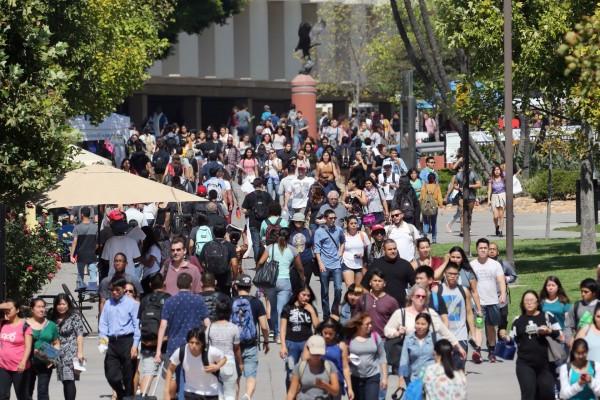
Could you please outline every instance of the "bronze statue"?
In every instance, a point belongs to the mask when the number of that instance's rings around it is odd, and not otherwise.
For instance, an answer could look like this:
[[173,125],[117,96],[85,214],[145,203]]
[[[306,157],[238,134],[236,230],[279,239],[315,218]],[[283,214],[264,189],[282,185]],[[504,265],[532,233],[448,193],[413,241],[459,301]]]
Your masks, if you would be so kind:
[[310,52],[311,48],[318,46],[321,43],[316,43],[316,40],[325,27],[325,23],[323,20],[319,20],[313,28],[308,22],[301,22],[299,26],[298,33],[299,41],[294,51],[302,50],[303,68],[298,72],[301,74],[309,74],[314,66],[314,63],[311,58]]

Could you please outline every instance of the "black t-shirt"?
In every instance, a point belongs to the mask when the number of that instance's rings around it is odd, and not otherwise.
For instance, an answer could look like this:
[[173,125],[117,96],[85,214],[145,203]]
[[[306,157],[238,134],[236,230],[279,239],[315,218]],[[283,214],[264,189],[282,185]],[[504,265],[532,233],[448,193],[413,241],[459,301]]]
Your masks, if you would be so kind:
[[201,144],[200,147],[205,157],[209,154],[210,151],[215,152],[220,155],[222,148],[222,142],[218,141],[217,142],[209,141],[211,142],[206,142]]
[[280,159],[281,159],[282,163],[282,167],[286,170],[288,166],[291,159],[296,157],[297,156],[295,152],[293,150],[289,152],[289,153],[284,150],[280,150],[277,154]]
[[257,198],[260,197],[265,204],[269,204],[272,200],[270,196],[266,191],[260,190],[256,190],[248,194],[245,198],[242,204],[242,209],[248,210],[249,222],[250,227],[260,229],[261,224],[263,219],[257,220],[254,210],[257,203]]
[[135,171],[139,173],[145,169],[147,164],[150,160],[147,156],[145,152],[141,151],[136,151],[130,156],[130,160],[131,166]]
[[75,254],[77,257],[78,262],[87,264],[96,262],[96,249],[98,230],[97,224],[90,222],[88,223],[81,223],[75,226],[73,234],[77,239],[77,245],[75,250]]
[[216,315],[216,306],[217,302],[222,301],[226,301],[230,298],[226,294],[213,290],[208,291],[204,291],[200,293],[207,308],[208,312],[208,318],[213,322],[217,320]]
[[285,305],[281,313],[281,318],[287,319],[286,339],[291,341],[298,342],[306,341],[313,334],[312,325],[312,318],[310,313],[305,308],[294,305]]
[[362,281],[363,287],[369,287],[369,283],[371,276],[371,271],[378,269],[382,271],[385,277],[386,286],[385,288],[385,292],[395,298],[400,306],[406,304],[406,289],[410,286],[414,285],[415,281],[415,272],[411,264],[407,261],[399,257],[392,261],[387,260],[384,256],[375,260],[369,265],[366,273]]
[[[533,316],[525,315],[521,315],[515,319],[512,325],[512,334],[518,347],[518,359],[525,362],[529,365],[536,366],[547,366],[549,362],[548,357],[548,343],[546,337],[535,334],[528,334],[526,329],[528,325],[533,325],[540,326],[547,325],[546,316],[541,312],[537,315]],[[549,324],[555,326],[557,325],[555,317],[548,313]],[[557,332],[555,336],[559,333]]]

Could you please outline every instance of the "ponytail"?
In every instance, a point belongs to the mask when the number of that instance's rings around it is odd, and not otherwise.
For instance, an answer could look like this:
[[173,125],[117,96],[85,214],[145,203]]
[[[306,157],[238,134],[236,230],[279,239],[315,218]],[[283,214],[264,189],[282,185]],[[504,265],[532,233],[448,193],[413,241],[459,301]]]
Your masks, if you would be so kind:
[[277,243],[281,252],[282,252],[286,249],[288,240],[290,236],[290,232],[288,228],[281,228],[279,232],[279,236],[277,240]]
[[443,366],[445,374],[449,379],[453,379],[455,370],[453,362],[452,353],[452,346],[450,342],[445,339],[441,339],[434,344],[434,349],[436,354],[440,356],[441,360],[441,365]]

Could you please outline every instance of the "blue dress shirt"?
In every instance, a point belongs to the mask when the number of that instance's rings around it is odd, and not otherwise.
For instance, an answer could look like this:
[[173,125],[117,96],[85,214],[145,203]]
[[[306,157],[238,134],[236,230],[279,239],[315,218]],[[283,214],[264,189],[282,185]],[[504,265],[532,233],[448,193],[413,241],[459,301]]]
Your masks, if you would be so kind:
[[341,258],[339,254],[339,248],[345,241],[345,237],[342,229],[338,226],[330,227],[326,225],[320,227],[315,231],[314,238],[314,249],[315,254],[319,254],[324,267],[328,269],[337,269],[341,268]]
[[124,294],[117,302],[111,297],[105,304],[100,317],[99,326],[99,336],[107,338],[111,336],[121,336],[130,334],[134,334],[134,346],[138,346],[141,336],[138,315],[139,303]]

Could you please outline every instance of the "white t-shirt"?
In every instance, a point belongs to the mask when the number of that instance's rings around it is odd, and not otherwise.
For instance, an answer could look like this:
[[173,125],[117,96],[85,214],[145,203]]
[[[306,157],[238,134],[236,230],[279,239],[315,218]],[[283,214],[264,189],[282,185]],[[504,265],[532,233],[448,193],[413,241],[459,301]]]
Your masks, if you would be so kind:
[[502,267],[498,261],[489,258],[483,265],[476,258],[469,263],[478,277],[477,288],[481,305],[495,305],[499,304],[497,280],[498,276],[504,279],[504,273]]
[[207,193],[214,189],[217,193],[217,202],[223,201],[223,197],[224,193],[231,189],[231,184],[227,180],[216,178],[218,177],[213,177],[205,181],[204,185],[207,189]]
[[147,222],[145,216],[141,211],[136,208],[132,207],[129,207],[125,212],[127,219],[128,224],[131,220],[135,220],[138,224],[138,227],[142,227],[147,226]]
[[144,217],[146,221],[150,220],[154,220],[156,217],[158,210],[156,203],[151,203],[144,205],[143,210]]
[[126,236],[136,241],[136,243],[140,243],[144,241],[146,237],[146,235],[143,231],[138,225],[137,227],[131,228],[128,232]]
[[134,259],[138,258],[141,256],[139,248],[135,240],[127,236],[113,236],[107,240],[104,246],[101,258],[105,260],[109,261],[109,276],[114,275],[114,267],[113,263],[115,254],[121,252],[125,254],[127,259],[127,266],[125,272],[130,275],[137,276],[134,263]]
[[285,192],[291,191],[291,185],[296,178],[296,176],[294,175],[289,175],[281,179],[279,189],[279,193],[278,193],[281,198],[282,198]]
[[[186,353],[183,362],[183,369],[185,373],[185,391],[204,396],[219,396],[219,383],[218,379],[214,374],[205,372],[202,360],[202,356],[194,357],[189,350],[188,345],[185,346]],[[223,352],[212,346],[208,350],[208,362],[211,364],[218,362],[225,356]],[[170,361],[174,366],[179,366],[179,354],[180,350],[179,347],[171,356]]]
[[416,240],[421,237],[421,236],[417,228],[413,225],[404,221],[399,225],[401,226],[390,225],[386,227],[387,238],[395,240],[398,250],[399,256],[409,262],[415,259],[415,245]]
[[149,267],[145,266],[143,270],[143,278],[150,276],[160,271],[160,267],[162,259],[162,255],[159,246],[153,244],[146,255],[147,258],[154,255],[155,259],[153,264]]
[[302,179],[296,178],[291,183],[289,188],[290,189],[286,191],[291,194],[291,207],[297,209],[306,207],[307,205],[310,189],[310,187],[315,183],[315,179],[311,177],[306,176]]

